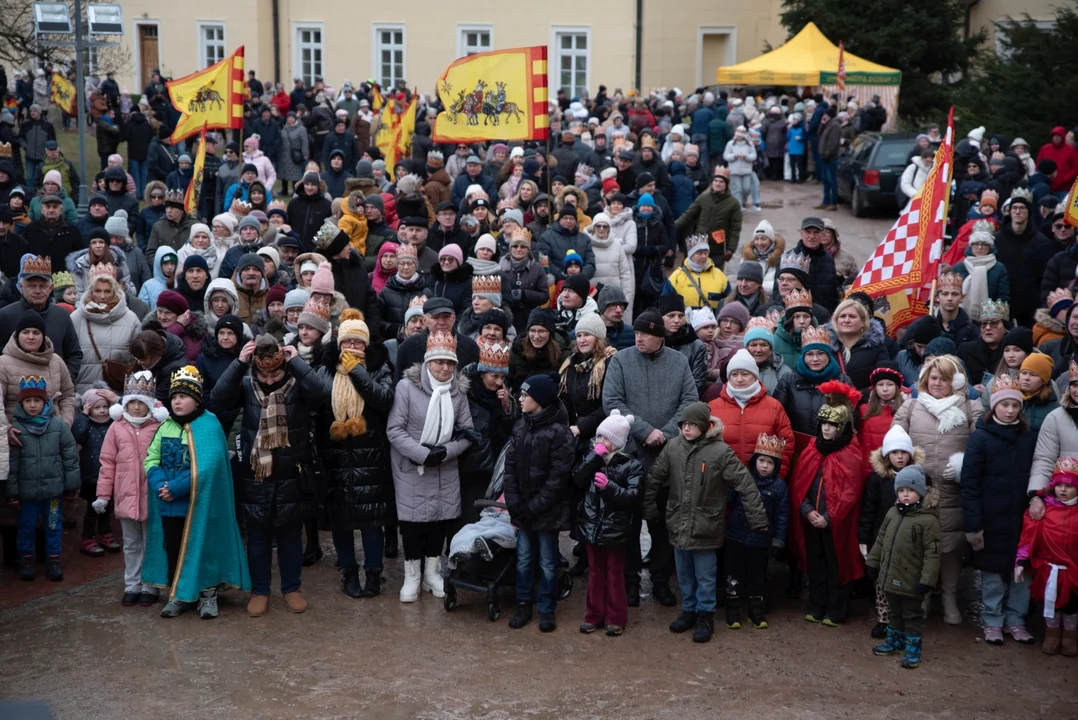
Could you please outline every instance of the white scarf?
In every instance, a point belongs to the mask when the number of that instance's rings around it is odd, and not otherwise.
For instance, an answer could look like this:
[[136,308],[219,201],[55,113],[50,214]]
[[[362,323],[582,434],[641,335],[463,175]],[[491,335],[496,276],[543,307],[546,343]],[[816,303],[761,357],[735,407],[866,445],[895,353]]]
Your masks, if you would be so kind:
[[960,395],[954,394],[942,399],[936,399],[926,392],[918,395],[918,400],[938,421],[937,432],[942,435],[968,422],[965,412],[956,406],[964,399]]
[[131,416],[125,409],[123,412],[123,418],[127,420],[131,424],[136,427],[140,427],[152,418],[152,414],[148,412],[146,416],[138,417]]
[[732,384],[728,384],[726,388],[728,393],[737,403],[743,410],[748,403],[759,391],[761,386],[759,380],[755,380],[751,385],[742,389],[733,388]]
[[994,254],[983,256],[970,256],[963,259],[969,274],[963,282],[963,291],[966,297],[963,305],[973,322],[978,322],[980,315],[982,302],[989,299],[987,273],[996,263],[996,258]]
[[[430,384],[432,391],[428,406],[420,439],[420,443],[424,445],[439,446],[445,445],[449,440],[455,426],[455,417],[451,393],[452,377],[449,381],[441,382],[434,378],[425,363],[423,370]],[[420,464],[418,468],[419,474],[424,474],[425,467]]]

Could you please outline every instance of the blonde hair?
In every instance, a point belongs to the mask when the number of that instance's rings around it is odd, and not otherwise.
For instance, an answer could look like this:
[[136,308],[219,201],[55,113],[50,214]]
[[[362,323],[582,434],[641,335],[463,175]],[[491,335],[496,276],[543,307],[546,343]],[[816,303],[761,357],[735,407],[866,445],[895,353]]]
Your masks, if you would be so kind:
[[861,302],[853,299],[846,299],[839,303],[831,317],[831,325],[834,330],[836,337],[839,337],[838,325],[837,320],[840,314],[845,310],[852,307],[862,321],[861,338],[869,331],[871,324],[871,319],[867,310]]
[[929,376],[932,370],[936,370],[941,375],[943,379],[952,384],[952,394],[959,393],[953,386],[955,376],[959,373],[962,367],[961,362],[958,358],[952,355],[941,355],[932,357],[924,362],[920,374],[917,385],[919,393],[928,393],[927,386]]

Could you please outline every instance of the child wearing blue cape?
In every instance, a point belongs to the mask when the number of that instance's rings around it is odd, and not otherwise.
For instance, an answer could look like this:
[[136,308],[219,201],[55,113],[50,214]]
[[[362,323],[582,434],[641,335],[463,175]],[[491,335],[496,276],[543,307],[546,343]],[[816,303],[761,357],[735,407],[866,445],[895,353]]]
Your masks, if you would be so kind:
[[150,490],[146,555],[142,575],[144,584],[168,590],[168,601],[160,616],[172,619],[197,604],[200,617],[207,620],[218,616],[217,591],[220,586],[249,590],[251,585],[246,557],[235,514],[219,510],[233,507],[233,483],[226,438],[217,419],[202,406],[202,377],[194,366],[188,365],[172,374],[169,392],[169,418],[159,428],[149,448],[144,465]]

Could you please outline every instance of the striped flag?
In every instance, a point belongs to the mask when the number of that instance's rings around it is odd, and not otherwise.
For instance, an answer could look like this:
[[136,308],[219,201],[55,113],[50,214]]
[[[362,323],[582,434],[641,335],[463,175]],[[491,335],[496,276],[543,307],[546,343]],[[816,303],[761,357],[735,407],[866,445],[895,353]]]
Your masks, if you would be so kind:
[[1071,226],[1078,227],[1078,177],[1075,182],[1066,198],[1064,205],[1064,221]]
[[840,93],[845,92],[846,71],[844,57],[844,43],[841,39],[839,42],[839,47],[838,66],[836,76],[836,84]]
[[200,199],[204,176],[204,168],[206,153],[206,137],[207,127],[203,126],[199,140],[199,144],[193,167],[192,179],[185,193],[184,200],[185,211],[190,217],[195,217]]

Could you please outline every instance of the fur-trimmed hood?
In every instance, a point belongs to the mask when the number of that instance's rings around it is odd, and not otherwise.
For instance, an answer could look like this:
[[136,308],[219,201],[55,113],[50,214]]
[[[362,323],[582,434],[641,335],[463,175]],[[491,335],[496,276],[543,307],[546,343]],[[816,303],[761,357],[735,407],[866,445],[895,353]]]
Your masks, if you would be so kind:
[[1035,311],[1034,319],[1036,323],[1040,325],[1046,330],[1050,332],[1066,335],[1066,326],[1051,316],[1048,308],[1040,308]]
[[[874,322],[875,318],[870,318],[869,329],[855,345],[854,347],[861,347],[870,348],[884,346],[886,342],[886,334],[882,323]],[[837,353],[841,353],[843,348],[837,331],[830,321],[823,326],[831,332],[831,345],[833,350]]]
[[[893,480],[897,473],[888,463],[882,452],[882,448],[878,448],[871,453],[869,457],[870,464],[875,472],[882,477],[889,478]],[[925,459],[925,453],[923,449],[919,447],[914,447],[913,460],[911,464],[923,466]]]
[[559,211],[564,206],[565,198],[568,194],[574,194],[577,199],[577,203],[576,208],[583,209],[588,207],[587,195],[584,191],[573,185],[567,185],[556,195],[555,205],[555,209]]
[[[784,239],[780,234],[776,233],[773,246],[769,254],[767,259],[769,267],[776,268],[781,257],[785,251],[786,245]],[[760,262],[754,252],[752,240],[751,237],[748,242],[744,244],[742,251],[742,257],[743,261],[749,261]]]

